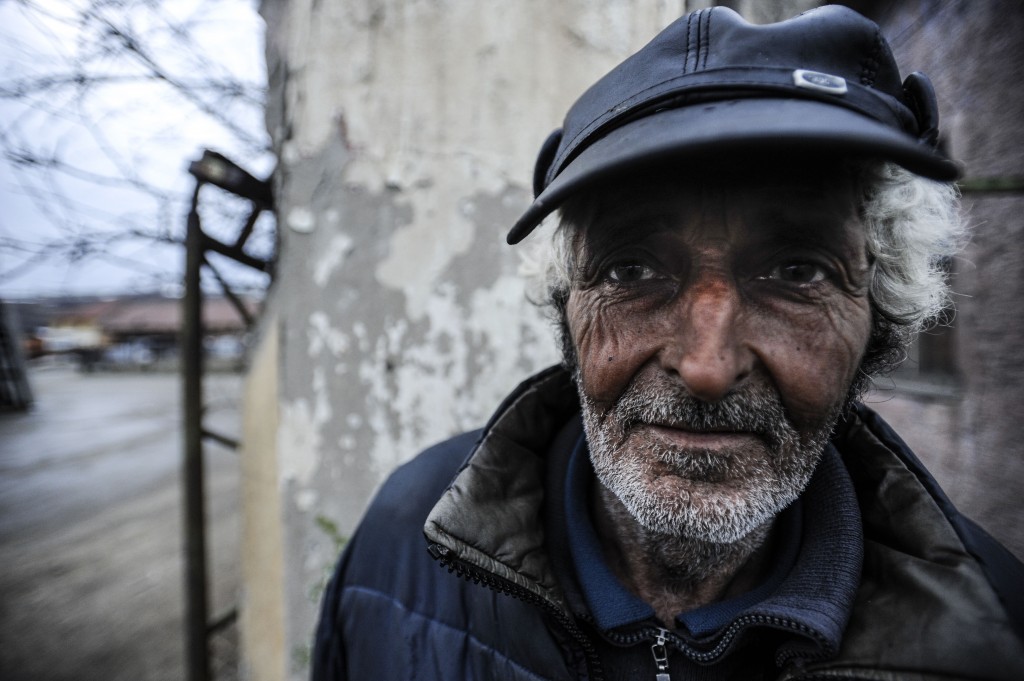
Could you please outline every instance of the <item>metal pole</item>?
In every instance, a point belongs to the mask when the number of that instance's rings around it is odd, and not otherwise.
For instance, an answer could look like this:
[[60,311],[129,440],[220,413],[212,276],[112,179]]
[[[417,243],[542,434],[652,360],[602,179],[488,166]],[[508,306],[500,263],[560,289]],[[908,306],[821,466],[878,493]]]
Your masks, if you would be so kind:
[[[262,272],[273,273],[273,262],[248,255],[243,248],[254,228],[260,211],[273,205],[271,185],[268,180],[258,180],[222,155],[206,150],[201,159],[189,164],[189,173],[197,179],[187,223],[185,282],[181,345],[184,445],[182,477],[184,491],[183,518],[185,549],[185,643],[187,681],[208,681],[212,678],[209,643],[211,634],[234,622],[234,609],[211,624],[208,611],[203,466],[203,440],[208,437],[228,446],[238,447],[233,439],[203,429],[203,345],[201,270],[205,263],[224,288],[225,294],[236,306],[248,326],[252,321],[240,299],[235,296],[216,270],[206,262],[206,251],[214,251]],[[254,209],[233,247],[203,234],[198,208],[200,189],[208,183],[253,201]]]
[[198,196],[203,181],[197,182],[187,223],[185,285],[181,350],[183,381],[184,457],[183,465],[185,554],[185,618],[186,680],[191,681],[210,681],[210,670],[207,631],[208,620],[202,435],[202,293],[200,284],[204,244],[198,211]]

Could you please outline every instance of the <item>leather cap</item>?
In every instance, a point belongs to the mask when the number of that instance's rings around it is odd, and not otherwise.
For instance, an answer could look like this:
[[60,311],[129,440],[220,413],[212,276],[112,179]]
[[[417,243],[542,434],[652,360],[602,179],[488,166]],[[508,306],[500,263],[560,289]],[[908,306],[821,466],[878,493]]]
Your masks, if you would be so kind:
[[927,77],[917,72],[902,81],[895,60],[877,25],[850,9],[835,5],[817,8],[786,21],[765,25],[750,24],[729,8],[713,7],[682,17],[593,85],[572,105],[561,128],[548,137],[538,157],[534,175],[535,200],[509,232],[507,243],[518,243],[567,198],[583,187],[653,162],[672,162],[699,168],[703,158],[740,164],[753,155],[806,153],[847,158],[865,157],[889,160],[925,177],[949,182],[960,176],[958,166],[937,149],[938,115],[934,93]]

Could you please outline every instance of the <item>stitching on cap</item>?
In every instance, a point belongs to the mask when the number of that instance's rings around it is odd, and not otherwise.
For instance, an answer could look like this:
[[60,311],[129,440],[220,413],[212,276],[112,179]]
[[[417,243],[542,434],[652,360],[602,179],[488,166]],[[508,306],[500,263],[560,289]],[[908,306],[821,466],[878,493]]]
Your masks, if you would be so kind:
[[687,17],[687,25],[686,38],[684,48],[684,55],[683,74],[687,73],[687,69],[690,46],[690,40],[691,28],[693,20],[693,13]]
[[862,61],[862,70],[860,80],[861,84],[871,88],[874,85],[877,77],[877,73],[880,65],[879,54],[883,48],[883,40],[880,32],[876,30],[874,34],[874,39],[871,51]]
[[704,15],[706,12],[702,10],[698,15],[697,19],[696,34],[695,58],[693,71],[696,72],[700,70],[700,64],[703,45],[703,30]]
[[707,69],[707,64],[711,41],[711,20],[714,13],[712,9],[707,10],[707,17],[705,23],[705,44],[704,51],[703,68]]

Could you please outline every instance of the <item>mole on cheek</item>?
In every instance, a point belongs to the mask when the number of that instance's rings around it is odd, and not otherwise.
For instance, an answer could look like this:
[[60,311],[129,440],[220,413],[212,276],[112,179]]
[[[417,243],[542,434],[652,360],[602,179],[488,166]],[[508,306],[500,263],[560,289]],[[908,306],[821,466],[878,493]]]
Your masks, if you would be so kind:
[[610,362],[614,361],[614,357],[613,356],[609,356],[607,359],[608,362]]

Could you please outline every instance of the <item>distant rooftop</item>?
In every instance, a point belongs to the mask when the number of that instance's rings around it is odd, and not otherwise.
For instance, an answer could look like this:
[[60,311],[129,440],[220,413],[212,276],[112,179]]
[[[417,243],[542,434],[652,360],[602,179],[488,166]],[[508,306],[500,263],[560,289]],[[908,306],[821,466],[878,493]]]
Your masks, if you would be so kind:
[[[182,322],[182,300],[153,296],[87,302],[62,308],[48,323],[52,326],[96,326],[109,336],[120,336],[155,334],[174,334],[180,330]],[[222,297],[205,297],[203,308],[203,319],[205,330],[211,333],[227,333],[243,331],[245,327],[244,321],[231,301]],[[252,298],[242,298],[248,312],[253,315],[258,313],[260,302]]]

